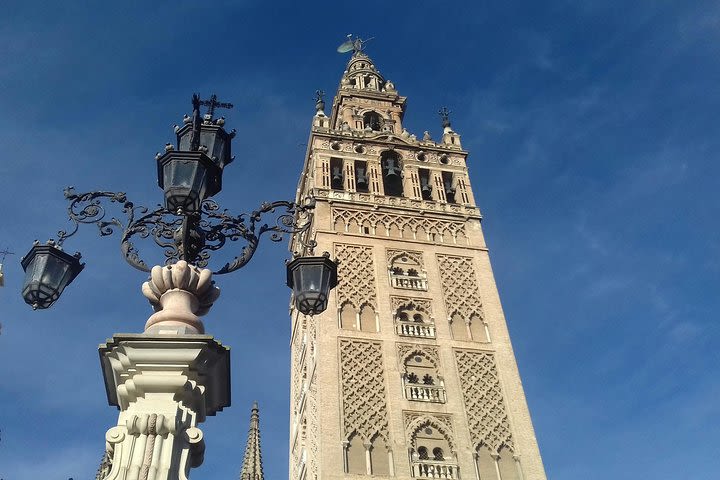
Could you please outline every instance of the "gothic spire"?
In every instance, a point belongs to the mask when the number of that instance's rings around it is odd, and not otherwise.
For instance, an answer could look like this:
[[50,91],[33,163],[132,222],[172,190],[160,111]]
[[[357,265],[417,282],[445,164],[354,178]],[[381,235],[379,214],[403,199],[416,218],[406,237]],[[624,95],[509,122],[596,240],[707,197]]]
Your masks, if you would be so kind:
[[252,407],[247,442],[243,459],[243,463],[240,475],[240,480],[264,480],[260,442],[259,417],[259,411],[257,402],[254,402]]
[[110,474],[112,467],[112,459],[108,450],[105,450],[98,469],[96,475],[95,480],[102,480]]

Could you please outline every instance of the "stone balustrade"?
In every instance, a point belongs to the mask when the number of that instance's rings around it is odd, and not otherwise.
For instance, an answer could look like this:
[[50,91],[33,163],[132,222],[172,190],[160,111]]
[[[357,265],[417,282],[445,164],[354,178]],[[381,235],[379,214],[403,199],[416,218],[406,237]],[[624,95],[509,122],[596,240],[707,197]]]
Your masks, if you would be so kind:
[[435,325],[432,323],[425,323],[410,321],[396,320],[396,333],[401,336],[425,338],[435,338]]
[[445,403],[446,399],[446,394],[443,386],[422,384],[416,383],[410,383],[405,377],[404,382],[405,397],[409,400],[436,403]]
[[399,275],[392,273],[390,274],[391,284],[394,288],[426,291],[428,287],[427,280],[426,278],[418,276]]
[[430,460],[419,460],[411,462],[412,476],[414,478],[450,479],[459,479],[459,468],[456,464],[444,461]]

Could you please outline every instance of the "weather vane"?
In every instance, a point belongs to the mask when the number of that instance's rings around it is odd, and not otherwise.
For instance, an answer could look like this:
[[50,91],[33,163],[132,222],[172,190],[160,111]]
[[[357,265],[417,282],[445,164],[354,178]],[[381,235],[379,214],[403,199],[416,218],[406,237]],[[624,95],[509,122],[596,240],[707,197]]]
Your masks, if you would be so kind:
[[442,106],[438,112],[441,118],[443,123],[443,127],[449,127],[450,125],[449,115],[453,112],[450,110],[445,106]]
[[[0,251],[0,287],[4,286],[4,281],[3,264],[7,255],[13,255],[14,253],[9,251],[6,247],[4,250]],[[1,324],[0,327],[1,329]]]
[[217,96],[214,94],[212,94],[209,100],[200,100],[198,105],[208,106],[208,110],[207,114],[212,118],[214,115],[215,109],[218,108],[233,109],[234,105],[230,103],[220,102],[217,100]]
[[338,47],[337,50],[338,53],[346,53],[352,51],[355,53],[362,52],[364,48],[364,45],[375,37],[371,37],[367,39],[362,39],[357,36],[354,39],[351,33],[347,35],[347,40]]
[[14,255],[14,253],[9,251],[6,247],[5,249],[1,250],[0,251],[0,257],[1,255],[0,261],[0,265],[4,262],[7,255]]

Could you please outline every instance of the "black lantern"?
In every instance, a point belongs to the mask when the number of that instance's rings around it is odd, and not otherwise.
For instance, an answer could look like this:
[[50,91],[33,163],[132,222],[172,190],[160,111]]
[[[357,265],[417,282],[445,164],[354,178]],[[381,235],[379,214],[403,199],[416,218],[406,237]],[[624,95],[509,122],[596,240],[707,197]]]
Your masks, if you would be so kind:
[[176,151],[170,150],[158,158],[158,183],[165,193],[165,207],[171,211],[197,212],[204,200],[219,192],[221,188],[221,180],[222,170],[203,152]]
[[287,265],[287,285],[292,288],[296,307],[300,312],[306,315],[313,315],[323,312],[327,307],[329,293],[337,284],[337,264],[330,259],[327,253],[320,257],[298,257]]
[[[223,129],[224,120],[219,119],[214,121],[208,120],[201,124],[197,148],[202,148],[210,159],[221,169],[233,161],[231,153],[231,140],[235,135],[234,131],[228,133]],[[177,131],[177,145],[179,151],[195,151],[192,144],[193,138],[193,124],[187,123]]]
[[84,268],[84,264],[80,262],[80,254],[71,255],[63,251],[50,241],[45,245],[41,245],[36,241],[30,251],[21,259],[21,264],[26,274],[22,291],[22,295],[26,303],[34,309],[44,309],[49,307],[58,300],[63,291]]

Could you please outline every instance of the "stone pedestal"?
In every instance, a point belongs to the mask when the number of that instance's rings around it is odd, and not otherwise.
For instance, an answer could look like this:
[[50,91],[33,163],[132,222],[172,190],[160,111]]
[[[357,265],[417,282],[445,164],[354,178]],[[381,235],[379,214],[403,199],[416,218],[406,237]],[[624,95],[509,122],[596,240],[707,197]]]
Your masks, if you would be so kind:
[[203,461],[204,447],[203,432],[197,427],[209,415],[214,415],[230,404],[230,350],[209,336],[195,335],[118,334],[98,349],[109,403],[119,408],[120,412],[117,425],[109,429],[106,434],[107,463],[98,477],[104,480],[183,480],[188,479],[190,468],[199,466]]

